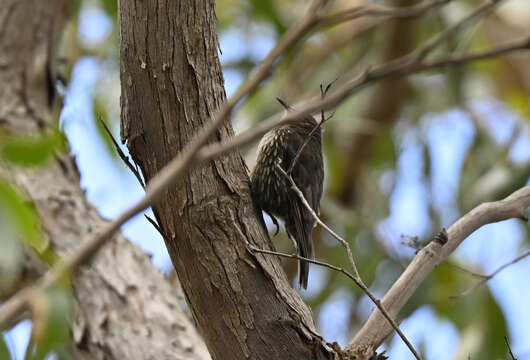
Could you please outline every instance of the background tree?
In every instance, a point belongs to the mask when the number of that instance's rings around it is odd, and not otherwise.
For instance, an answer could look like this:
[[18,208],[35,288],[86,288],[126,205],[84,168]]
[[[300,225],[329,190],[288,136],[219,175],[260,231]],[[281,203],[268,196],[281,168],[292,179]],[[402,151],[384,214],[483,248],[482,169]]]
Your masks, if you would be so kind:
[[[326,127],[325,142],[328,184],[321,217],[351,243],[361,276],[376,294],[383,295],[415,252],[400,243],[416,235],[425,240],[481,201],[499,199],[527,183],[529,173],[526,76],[524,64],[527,55],[510,55],[499,60],[458,67],[408,78],[392,78],[343,101]],[[211,343],[216,331],[233,337],[242,347],[241,338],[247,339],[249,349],[273,327],[273,337],[291,331],[290,342],[314,344],[307,351],[325,353],[334,351],[311,334],[311,319],[289,287],[285,285],[275,257],[249,254],[243,239],[263,248],[267,242],[247,199],[244,170],[238,156],[231,154],[203,168],[193,170],[155,209],[196,319],[204,331],[210,350],[219,357],[229,343]],[[122,47],[122,95],[125,130],[133,155],[149,180],[220,106],[224,99],[216,59],[213,4],[193,15],[166,8],[172,16],[149,20],[158,10],[128,7],[121,12],[122,41],[131,41]],[[352,10],[347,17],[364,16],[334,27],[350,7],[363,3],[334,2],[317,11],[322,31],[312,31],[306,41],[293,42],[286,50],[273,75],[259,91],[253,91],[232,119],[239,131],[276,111],[272,99],[279,95],[290,100],[306,98],[318,94],[318,85],[339,78],[332,91],[363,71],[424,46],[427,40],[483,5],[457,0],[432,4],[400,0],[388,5],[405,7],[403,12]],[[403,329],[427,358],[439,358],[432,337],[413,334],[427,322],[432,326],[443,319],[435,340],[452,349],[446,356],[502,357],[508,351],[503,339],[508,332],[504,321],[509,320],[515,354],[524,352],[524,309],[499,292],[509,292],[508,279],[517,283],[517,269],[524,265],[513,266],[484,286],[473,290],[474,278],[455,269],[456,265],[489,273],[514,258],[527,239],[527,228],[513,222],[486,229],[490,242],[482,252],[476,243],[487,241],[479,234],[466,241],[454,258],[435,269],[399,316],[410,316]],[[218,2],[221,39],[234,37],[239,45],[248,37],[256,50],[225,61],[224,76],[245,76],[253,65],[262,58],[261,48],[286,32],[289,24],[310,19],[305,4],[244,3]],[[365,321],[372,305],[352,281],[336,272],[311,267],[313,283],[305,297],[326,340],[346,344]],[[431,58],[490,49],[519,38],[525,29],[524,11],[512,6],[524,6],[525,2],[511,0],[495,14],[486,17],[489,11],[479,12],[480,23],[467,24],[444,37]],[[348,266],[343,248],[322,232],[316,248],[317,256],[333,264]],[[241,315],[229,311],[234,301],[239,307],[253,303],[251,289],[259,290],[263,311],[250,306],[256,314],[271,316],[232,322]],[[101,82],[93,102],[98,113],[108,111],[107,119],[117,118],[108,95],[116,83]],[[105,43],[82,45],[81,52],[72,51],[72,61],[82,52],[117,59],[110,40]],[[215,317],[204,292],[222,291],[216,300],[227,299],[223,318]],[[271,294],[270,282],[240,269],[248,267],[250,272],[266,268],[280,297],[273,298],[278,307],[262,300]],[[187,233],[181,232],[182,218],[189,224],[207,222],[207,226],[189,226]],[[294,276],[296,261],[284,262],[290,279]],[[399,357],[399,338],[390,345],[392,356]],[[278,249],[290,253],[288,241],[275,241]],[[216,139],[227,140],[230,130],[223,127]],[[230,266],[231,259],[245,259],[242,266]],[[113,19],[116,14],[110,3],[103,3]],[[449,298],[472,288],[466,296],[457,300]],[[105,62],[105,75],[117,70]],[[260,356],[279,350],[271,345]],[[156,155],[146,154],[144,141]],[[501,241],[503,246],[490,252],[490,248]],[[95,8],[95,3],[85,5],[85,12]],[[196,274],[196,258],[203,260]],[[197,177],[208,186],[197,187]],[[519,297],[528,288],[517,287]],[[160,120],[166,125],[165,132],[160,132]],[[251,167],[253,150],[246,161]],[[295,358],[297,346],[289,346]],[[176,125],[182,126],[177,132],[169,130]],[[189,256],[190,252],[201,252],[201,256]],[[393,21],[387,17],[408,17]],[[515,323],[510,312],[517,312]],[[325,329],[339,328],[335,333]]]

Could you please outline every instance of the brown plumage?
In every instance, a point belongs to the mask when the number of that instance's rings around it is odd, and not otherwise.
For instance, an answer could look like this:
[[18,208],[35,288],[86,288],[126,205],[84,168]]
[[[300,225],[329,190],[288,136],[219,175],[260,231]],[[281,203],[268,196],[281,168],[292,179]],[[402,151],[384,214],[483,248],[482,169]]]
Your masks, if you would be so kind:
[[[253,199],[258,206],[273,218],[278,217],[284,222],[288,236],[294,241],[299,255],[308,258],[314,258],[312,236],[312,231],[315,221],[309,210],[305,206],[297,194],[292,190],[291,185],[285,175],[277,168],[277,164],[287,171],[300,148],[317,124],[316,120],[311,116],[306,116],[302,121],[277,127],[265,134],[259,145],[259,151],[256,164],[251,174],[251,184]],[[319,127],[313,134],[294,165],[291,175],[294,181],[314,211],[318,214],[323,188],[323,179],[324,175],[321,138],[323,133]],[[299,265],[299,286],[306,289],[308,280],[309,263],[301,261]],[[292,110],[290,106],[280,99],[277,100],[288,110]]]

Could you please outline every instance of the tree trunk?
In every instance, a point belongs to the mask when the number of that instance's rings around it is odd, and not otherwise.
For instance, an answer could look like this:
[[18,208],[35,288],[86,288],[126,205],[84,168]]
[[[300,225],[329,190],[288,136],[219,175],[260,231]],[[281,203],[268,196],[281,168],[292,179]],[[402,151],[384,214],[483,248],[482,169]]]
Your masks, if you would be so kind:
[[[110,244],[101,251],[91,264],[81,268],[75,280],[74,292],[77,310],[72,330],[73,339],[72,359],[208,359],[209,355],[198,334],[179,308],[176,289],[152,265],[148,256],[118,234]],[[56,62],[56,52],[66,19],[67,0],[3,0],[0,4],[0,132],[29,136],[37,136],[47,129],[56,127],[56,120],[60,105],[54,90]],[[0,161],[0,177],[8,179],[22,190],[35,205],[42,219],[43,230],[57,252],[63,254],[73,251],[81,241],[98,231],[105,223],[92,205],[87,202],[79,185],[79,176],[73,160],[66,154],[59,154],[43,168],[33,169],[14,167]],[[28,282],[45,269],[41,266],[34,266],[29,257],[24,267],[38,270],[22,272],[22,282]]]
[[[232,152],[188,173],[183,179],[167,191],[160,202],[152,207],[165,236],[166,244],[189,305],[213,359],[319,359],[336,358],[336,352],[315,333],[311,312],[289,284],[278,259],[267,255],[254,255],[247,250],[247,243],[260,248],[272,249],[261,215],[254,206],[249,195],[249,182],[246,167],[239,153]],[[222,74],[217,52],[215,2],[190,0],[149,2],[135,0],[119,2],[122,123],[122,140],[126,141],[131,154],[148,180],[183,149],[225,100]],[[227,141],[234,133],[228,122],[220,128],[212,141]]]

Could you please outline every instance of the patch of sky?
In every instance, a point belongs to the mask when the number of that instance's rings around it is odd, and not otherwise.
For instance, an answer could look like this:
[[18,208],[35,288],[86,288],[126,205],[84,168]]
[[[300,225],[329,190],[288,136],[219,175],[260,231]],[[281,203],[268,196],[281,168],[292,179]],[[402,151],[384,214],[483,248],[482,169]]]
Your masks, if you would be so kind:
[[451,110],[441,114],[427,114],[422,118],[421,123],[429,151],[431,180],[431,193],[433,206],[440,215],[443,226],[448,226],[459,216],[456,201],[460,176],[465,156],[473,142],[475,132],[474,127],[467,114],[459,110]]
[[412,250],[401,244],[403,235],[418,236],[422,237],[428,233],[429,228],[428,203],[429,195],[423,174],[424,162],[422,144],[419,138],[417,130],[410,128],[403,133],[398,142],[400,150],[397,165],[397,171],[394,189],[390,197],[390,216],[376,226],[376,233],[384,239],[389,250],[399,254],[409,256]]
[[[124,171],[125,165],[121,163],[117,163],[109,156],[104,143],[97,130],[92,108],[92,96],[94,85],[98,77],[102,75],[99,63],[91,58],[82,58],[74,67],[72,78],[65,101],[65,105],[61,117],[61,124],[70,142],[72,154],[76,156],[76,161],[81,174],[81,185],[86,191],[87,199],[97,207],[103,217],[108,218],[114,218],[142,197],[143,191],[136,179],[128,170]],[[145,251],[152,256],[153,263],[160,269],[167,270],[169,266],[169,256],[161,237],[151,224],[140,214],[122,227],[123,232],[127,238],[136,243]],[[113,131],[117,140],[119,131],[116,127]],[[127,155],[127,149],[123,145],[122,149]]]
[[336,291],[322,304],[319,315],[318,321],[320,333],[328,342],[336,341],[342,346],[346,344],[349,339],[349,324],[350,314],[355,303],[355,299],[350,291],[340,289]]
[[23,320],[16,325],[8,332],[4,333],[4,339],[7,345],[10,352],[12,358],[16,360],[19,359],[24,359],[26,350],[29,343],[32,325],[30,320]]
[[90,6],[85,6],[80,13],[78,31],[78,40],[83,47],[90,48],[98,45],[105,40],[111,33],[113,24],[111,20],[103,10],[99,8]]
[[[400,328],[405,335],[418,352],[420,349],[424,350],[425,360],[447,360],[451,359],[457,348],[459,339],[457,330],[450,322],[439,318],[429,306],[423,306],[415,311],[412,315],[400,323]],[[390,346],[387,351],[387,356],[391,359],[412,359],[413,356],[409,349],[398,335],[394,335]],[[429,330],[426,330],[427,325]],[[385,350],[385,347],[380,348]]]

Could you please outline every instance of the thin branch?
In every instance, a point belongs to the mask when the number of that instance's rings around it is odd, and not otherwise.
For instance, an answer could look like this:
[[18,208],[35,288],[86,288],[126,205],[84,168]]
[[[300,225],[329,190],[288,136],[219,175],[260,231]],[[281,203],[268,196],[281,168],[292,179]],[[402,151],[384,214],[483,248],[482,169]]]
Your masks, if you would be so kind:
[[327,226],[319,217],[308,203],[303,194],[297,186],[291,176],[289,175],[277,164],[276,166],[283,175],[287,178],[291,185],[291,187],[296,193],[304,205],[318,224],[323,228],[330,234],[346,249],[350,265],[351,265],[355,275],[360,280],[360,276],[358,270],[348,243],[340,236]]
[[486,276],[486,275],[475,272],[471,270],[465,268],[457,264],[448,262],[445,264],[461,272],[469,275],[476,278],[480,279],[484,279]]
[[[287,171],[287,174],[290,175],[295,165],[304,149],[307,145],[316,131],[318,131],[326,120],[324,110],[321,110],[321,121],[317,123],[311,131],[307,136],[295,155]],[[322,87],[322,83],[320,86],[322,100],[331,87],[336,80],[326,86],[325,91]]]
[[133,166],[128,156],[124,154],[119,145],[115,139],[112,133],[103,119],[103,117],[99,114],[98,119],[101,124],[112,142],[120,158],[136,177],[141,186],[145,189],[145,183],[136,166]]
[[[476,207],[458,220],[447,229],[447,243],[442,244],[436,241],[432,241],[420,251],[382,299],[383,304],[391,316],[396,316],[415,291],[436,266],[446,259],[470,234],[484,225],[513,218],[517,218],[528,221],[525,211],[530,205],[530,184],[513,193],[504,199],[494,202],[484,203]],[[353,351],[369,353],[377,348],[393,329],[387,325],[385,317],[376,309],[370,316],[368,320],[358,332],[353,340],[347,347]]]
[[504,339],[508,349],[510,355],[512,360],[517,360],[517,359],[514,355],[511,348],[509,341],[507,336],[504,336]]
[[530,250],[527,250],[517,257],[511,261],[502,265],[489,275],[485,275],[476,273],[465,269],[460,268],[460,270],[470,274],[475,277],[479,277],[481,280],[471,287],[458,295],[454,296],[451,296],[452,299],[456,299],[464,297],[468,295],[479,287],[483,285],[494,277],[499,273],[508,267],[522,260],[530,255]]
[[[287,174],[278,164],[277,166],[280,172],[288,179],[291,184],[291,188],[295,191],[306,208],[317,222],[329,233],[338,240],[340,244],[344,247],[347,253],[350,264],[354,272],[354,276],[339,268],[332,266],[334,265],[327,264],[327,266],[338,271],[340,271],[350,277],[374,303],[379,308],[383,315],[398,334],[409,349],[412,352],[416,359],[421,360],[421,358],[410,342],[401,331],[393,319],[383,307],[379,299],[377,299],[364,283],[361,278],[358,271],[349,245],[346,240],[341,237],[333,231],[322,221],[309,204],[300,190],[290,175]],[[321,265],[326,263],[317,262]]]
[[162,237],[163,238],[165,239],[165,237],[163,233],[161,228],[160,227],[153,218],[149,217],[148,215],[144,214],[144,216],[149,223],[155,228]]
[[493,10],[506,0],[486,0],[470,14],[440,33],[435,36],[419,49],[413,57],[415,62],[422,61],[437,47],[448,38],[452,36],[473,22],[483,18],[487,14]]
[[[334,107],[339,103],[358,91],[377,81],[392,77],[403,76],[418,72],[496,56],[507,53],[530,48],[530,37],[494,49],[467,55],[446,57],[434,61],[417,63],[381,65],[373,70],[368,70],[356,79],[350,81],[322,100],[311,100],[297,111],[293,111],[283,116],[276,115],[224,143],[217,143],[201,148],[226,118],[235,104],[232,100],[228,100],[229,105],[223,106],[214,117],[214,121],[200,131],[198,136],[176,157],[167,164],[149,183],[146,188],[146,195],[104,228],[94,237],[84,242],[66,259],[46,274],[38,284],[38,286],[48,287],[54,284],[65,274],[90,259],[97,251],[125,222],[157,201],[167,188],[179,180],[192,167],[196,166],[252,141],[276,126],[297,120],[320,109],[328,109]],[[25,291],[21,291],[0,306],[0,327],[4,326],[19,312],[25,309],[27,300]]]
[[442,6],[452,1],[453,0],[436,0],[405,7],[391,7],[372,5],[374,6],[358,6],[339,11],[332,14],[321,16],[318,19],[321,26],[335,25],[344,22],[368,16],[375,18],[385,18],[400,19],[414,17],[418,16],[434,8]]
[[352,280],[356,285],[360,287],[365,294],[369,297],[376,306],[385,316],[387,320],[405,343],[410,350],[418,360],[421,360],[421,358],[414,348],[413,346],[399,328],[396,322],[391,318],[383,307],[379,299],[373,295],[373,294],[366,286],[359,277],[352,274],[340,267],[335,266],[331,264],[317,260],[303,257],[296,254],[288,254],[257,248],[249,244],[247,245],[250,251],[278,256],[281,257],[295,259],[315,264],[342,273]]

